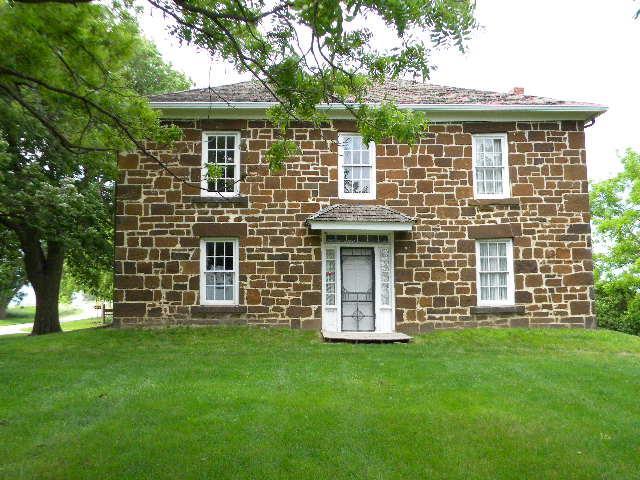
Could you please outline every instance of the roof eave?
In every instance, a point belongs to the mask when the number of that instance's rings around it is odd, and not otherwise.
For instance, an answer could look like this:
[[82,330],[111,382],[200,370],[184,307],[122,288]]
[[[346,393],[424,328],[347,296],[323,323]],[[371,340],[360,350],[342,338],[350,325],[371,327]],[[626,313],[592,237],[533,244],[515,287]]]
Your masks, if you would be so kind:
[[[410,104],[400,103],[399,108],[424,111],[534,111],[555,112],[560,111],[587,112],[600,114],[606,112],[608,108],[602,105],[585,104],[557,105],[518,104],[505,105],[501,104]],[[167,109],[221,109],[225,110],[234,109],[267,109],[279,104],[275,102],[173,102],[154,101],[150,102],[152,108]],[[330,103],[332,104],[320,104],[317,108],[321,110],[347,110],[344,104]],[[370,106],[380,106],[380,103],[366,103]],[[353,103],[347,106],[356,106],[361,105]]]
[[[511,105],[485,104],[397,104],[401,108],[422,111],[433,116],[435,121],[441,117],[445,119],[469,115],[475,119],[480,116],[506,116],[510,119],[524,120],[529,113],[537,118],[547,116],[552,118],[590,120],[607,111],[607,106],[589,104],[555,105],[539,105],[533,104]],[[200,114],[207,112],[221,118],[221,115],[231,115],[237,118],[245,113],[250,114],[251,118],[262,117],[267,109],[277,104],[277,102],[179,102],[151,101],[151,106],[162,111],[164,117],[170,117],[174,114],[180,112],[180,117],[184,117],[186,112],[192,112]],[[318,104],[318,109],[339,114],[349,113],[343,104]],[[378,106],[378,103],[367,103],[371,106]]]
[[411,231],[414,225],[414,221],[400,222],[391,221],[387,222],[375,222],[353,221],[344,220],[342,221],[316,220],[309,219],[306,223],[311,230],[338,231],[366,231],[373,232],[402,231]]

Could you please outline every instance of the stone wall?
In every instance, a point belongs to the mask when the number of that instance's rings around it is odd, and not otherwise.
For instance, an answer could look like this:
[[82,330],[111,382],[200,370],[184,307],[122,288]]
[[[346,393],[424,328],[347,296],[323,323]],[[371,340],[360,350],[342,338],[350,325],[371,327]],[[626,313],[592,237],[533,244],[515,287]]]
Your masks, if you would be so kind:
[[[381,203],[418,219],[414,231],[395,235],[396,324],[398,331],[415,332],[438,328],[486,326],[595,326],[592,297],[593,284],[587,178],[582,123],[573,121],[433,124],[418,145],[411,146],[388,142],[377,145],[377,200],[364,202],[337,199],[337,132],[356,130],[351,122],[335,121],[323,128],[295,127],[290,133],[302,148],[302,155],[290,160],[282,173],[271,175],[262,156],[277,133],[263,121],[203,120],[178,123],[184,128],[184,138],[171,150],[155,150],[177,175],[200,183],[201,130],[240,130],[242,141],[241,166],[247,177],[240,187],[242,198],[226,202],[201,198],[199,189],[172,178],[152,159],[136,153],[120,155],[117,203],[115,320],[118,324],[253,323],[319,329],[321,325],[321,266],[320,235],[303,224],[308,216],[330,203]],[[517,310],[510,313],[487,312],[476,306],[476,287],[474,238],[513,236]],[[240,307],[199,307],[199,238],[213,236],[231,236],[240,238]],[[512,198],[500,200],[473,200],[471,133],[508,133]]]

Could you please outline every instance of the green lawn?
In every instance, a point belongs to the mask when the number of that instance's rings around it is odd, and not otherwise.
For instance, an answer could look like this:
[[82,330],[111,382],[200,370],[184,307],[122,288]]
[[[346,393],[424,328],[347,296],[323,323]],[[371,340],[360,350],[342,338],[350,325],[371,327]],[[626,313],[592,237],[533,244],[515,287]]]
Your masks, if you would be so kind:
[[150,330],[84,330],[61,335],[0,338],[0,479],[183,479],[187,478],[314,479],[638,479],[640,470],[640,338],[607,331],[551,330],[473,330],[437,333],[420,337],[410,345],[321,344],[316,333],[275,329],[217,328]]
[[[20,306],[9,308],[7,312],[7,318],[3,319],[0,319],[0,326],[27,323],[31,323],[34,321],[35,311],[35,306]],[[66,303],[59,305],[59,313],[61,319],[65,317],[79,313],[82,310]]]
[[[75,320],[61,323],[61,327],[64,332],[79,330],[83,329],[94,328],[104,325],[101,318],[92,317],[87,319]],[[30,333],[32,329],[31,327],[26,327],[21,330],[26,333]]]

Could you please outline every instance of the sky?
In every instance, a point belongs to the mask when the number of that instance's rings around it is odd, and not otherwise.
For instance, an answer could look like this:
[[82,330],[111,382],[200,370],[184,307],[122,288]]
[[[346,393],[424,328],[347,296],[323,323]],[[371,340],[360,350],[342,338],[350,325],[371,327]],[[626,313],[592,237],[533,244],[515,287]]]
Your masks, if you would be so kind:
[[[640,6],[640,2],[632,0],[515,0],[478,0],[476,16],[481,28],[473,34],[465,54],[453,49],[434,52],[432,58],[438,70],[432,72],[430,81],[438,84],[507,92],[516,86],[524,87],[527,94],[603,104],[609,107],[609,111],[597,119],[596,123],[586,131],[589,179],[597,181],[608,177],[620,169],[619,155],[628,147],[640,149],[640,133],[635,116],[640,109],[640,63],[637,59],[637,49],[640,44],[640,19],[634,20],[633,15]],[[177,43],[167,32],[164,17],[146,7],[141,23],[144,34],[157,44],[164,58],[189,76],[197,87],[213,86],[249,79],[248,75],[239,75],[227,64],[212,61],[207,54]],[[382,29],[377,29],[373,45],[386,45],[391,37]]]

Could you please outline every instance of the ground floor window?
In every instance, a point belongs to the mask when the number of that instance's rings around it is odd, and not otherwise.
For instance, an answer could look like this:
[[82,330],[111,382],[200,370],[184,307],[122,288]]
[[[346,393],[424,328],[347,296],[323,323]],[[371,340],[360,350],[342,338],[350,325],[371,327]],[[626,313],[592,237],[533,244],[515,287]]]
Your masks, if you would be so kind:
[[494,239],[489,240],[480,240],[476,242],[477,274],[477,291],[478,305],[509,305],[514,303],[513,245],[511,239]]
[[239,265],[238,240],[231,238],[210,238],[201,240],[201,304],[238,304],[238,281]]

